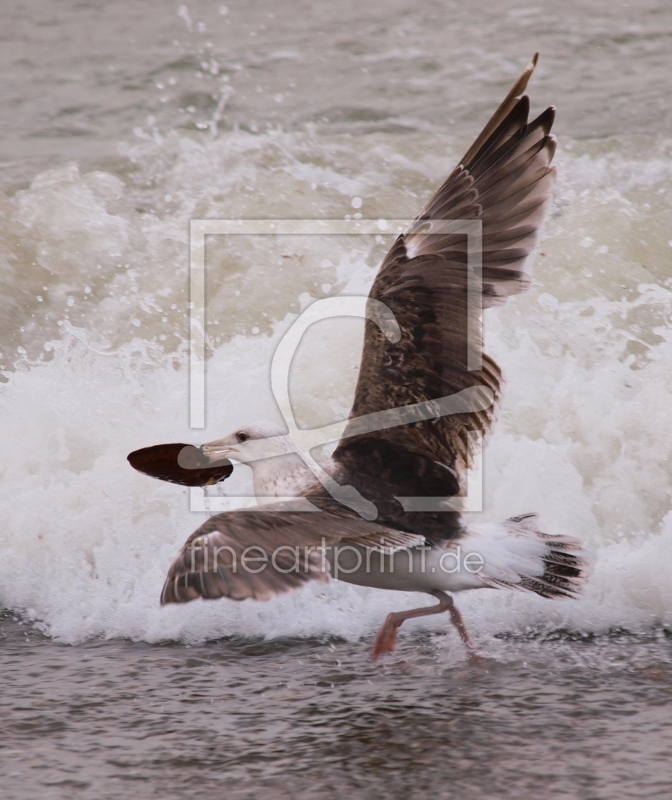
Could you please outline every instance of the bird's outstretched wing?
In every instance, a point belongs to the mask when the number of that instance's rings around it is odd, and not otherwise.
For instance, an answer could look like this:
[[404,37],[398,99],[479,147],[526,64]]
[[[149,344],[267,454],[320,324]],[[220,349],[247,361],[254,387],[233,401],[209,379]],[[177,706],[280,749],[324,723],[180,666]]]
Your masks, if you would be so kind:
[[[487,434],[493,425],[501,391],[502,375],[494,361],[481,353],[481,308],[504,303],[509,295],[524,291],[531,283],[526,268],[541,234],[541,227],[550,208],[555,171],[550,165],[555,151],[555,138],[549,134],[555,113],[552,107],[528,123],[529,97],[521,96],[537,61],[535,56],[465,156],[404,235],[400,235],[381,265],[369,297],[386,305],[393,312],[401,330],[399,341],[391,341],[374,322],[368,320],[359,376],[349,423],[333,457],[350,480],[366,496],[366,487],[357,485],[356,475],[365,475],[368,487],[375,478],[393,495],[456,495],[460,489],[460,475],[469,464],[474,444],[468,433]],[[436,400],[459,393],[470,404],[459,412],[405,425],[402,412],[395,427],[356,436],[357,417]],[[467,261],[468,237],[444,224],[452,220],[473,222],[477,237],[480,226],[482,270]]]
[[350,514],[333,501],[326,501],[337,513],[319,512],[299,512],[288,510],[287,503],[276,503],[263,507],[229,512],[213,516],[191,535],[170,567],[161,594],[161,604],[188,602],[197,598],[212,599],[220,598],[268,600],[275,595],[299,588],[311,580],[323,582],[329,579],[330,564],[338,557],[337,547],[359,546],[382,550],[423,544],[423,537],[377,525]]

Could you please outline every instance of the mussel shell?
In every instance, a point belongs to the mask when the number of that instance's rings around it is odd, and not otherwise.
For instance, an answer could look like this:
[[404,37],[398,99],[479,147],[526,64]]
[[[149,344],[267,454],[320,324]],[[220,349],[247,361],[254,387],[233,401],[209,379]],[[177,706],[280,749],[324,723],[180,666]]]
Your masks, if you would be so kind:
[[187,486],[205,486],[221,482],[231,475],[234,467],[229,460],[224,458],[214,463],[210,462],[196,446],[180,443],[168,443],[143,448],[130,453],[127,458],[132,467],[145,474],[158,479]]

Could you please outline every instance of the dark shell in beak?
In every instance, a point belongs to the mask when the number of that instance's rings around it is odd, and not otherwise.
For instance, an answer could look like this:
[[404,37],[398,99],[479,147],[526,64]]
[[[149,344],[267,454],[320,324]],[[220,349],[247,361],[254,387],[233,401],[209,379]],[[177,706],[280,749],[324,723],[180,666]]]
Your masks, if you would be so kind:
[[221,482],[231,475],[234,467],[226,457],[212,463],[199,448],[183,443],[168,443],[142,448],[129,454],[127,458],[132,467],[145,474],[158,479],[187,486],[205,486]]

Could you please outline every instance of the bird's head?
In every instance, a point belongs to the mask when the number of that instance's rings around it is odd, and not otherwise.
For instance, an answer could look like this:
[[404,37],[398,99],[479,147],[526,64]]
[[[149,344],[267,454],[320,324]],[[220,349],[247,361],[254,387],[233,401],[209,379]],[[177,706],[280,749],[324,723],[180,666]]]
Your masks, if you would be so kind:
[[224,457],[232,459],[241,463],[246,463],[295,452],[295,447],[290,437],[283,429],[276,425],[268,423],[253,423],[238,428],[233,432],[221,439],[207,443],[201,446],[201,452],[214,462]]

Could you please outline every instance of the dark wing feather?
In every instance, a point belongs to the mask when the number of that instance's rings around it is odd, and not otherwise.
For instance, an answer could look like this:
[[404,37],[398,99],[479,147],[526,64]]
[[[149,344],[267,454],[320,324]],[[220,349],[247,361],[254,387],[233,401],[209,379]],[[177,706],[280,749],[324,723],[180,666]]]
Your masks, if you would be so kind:
[[[349,481],[366,496],[375,482],[378,496],[456,495],[463,469],[470,465],[473,443],[469,432],[487,434],[492,428],[501,393],[502,375],[494,360],[480,355],[481,333],[480,313],[474,314],[473,296],[478,297],[478,309],[504,303],[509,295],[522,292],[531,284],[527,268],[550,206],[555,170],[550,166],[556,143],[550,132],[555,112],[550,108],[528,124],[529,99],[521,96],[537,60],[535,56],[458,166],[446,180],[405,234],[399,237],[382,263],[369,297],[385,304],[394,313],[402,334],[397,342],[390,341],[372,321],[367,321],[361,367],[349,424],[333,456]],[[356,436],[356,417],[445,397],[466,390],[471,393],[474,410]],[[479,220],[482,224],[482,275],[467,269],[467,236],[440,225],[445,220]],[[421,522],[400,514],[390,505],[378,519],[401,524],[423,533],[430,533]]]
[[236,600],[247,599],[266,600],[275,595],[299,588],[310,580],[327,581],[332,546],[339,542],[383,549],[423,544],[422,537],[383,527],[354,516],[335,502],[331,504],[338,513],[288,511],[285,503],[278,503],[255,509],[234,511],[213,516],[192,534],[170,566],[161,594],[161,604],[188,602],[197,598],[212,599],[227,597]]

